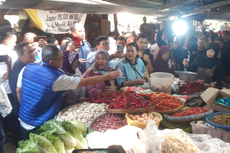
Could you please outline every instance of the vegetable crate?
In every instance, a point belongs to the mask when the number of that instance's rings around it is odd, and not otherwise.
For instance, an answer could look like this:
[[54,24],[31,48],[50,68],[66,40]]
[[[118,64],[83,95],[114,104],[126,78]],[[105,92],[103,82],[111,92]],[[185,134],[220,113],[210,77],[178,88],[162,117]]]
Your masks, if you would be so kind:
[[218,138],[226,142],[230,142],[230,132],[224,131],[219,129],[211,128],[205,126],[199,125],[197,125],[195,121],[193,121],[190,123],[192,127],[192,133],[197,134],[209,134],[214,138]]

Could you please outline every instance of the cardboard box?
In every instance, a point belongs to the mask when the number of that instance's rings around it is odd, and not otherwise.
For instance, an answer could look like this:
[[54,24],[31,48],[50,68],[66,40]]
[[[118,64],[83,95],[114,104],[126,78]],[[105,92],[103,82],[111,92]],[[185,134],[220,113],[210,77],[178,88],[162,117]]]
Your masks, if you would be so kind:
[[208,88],[201,96],[201,97],[205,103],[206,103],[208,107],[216,111],[222,112],[226,111],[230,111],[230,107],[223,105],[222,106],[221,104],[214,102],[220,98],[224,98],[225,97],[230,98],[230,90],[226,89],[218,90],[220,89],[212,88]]

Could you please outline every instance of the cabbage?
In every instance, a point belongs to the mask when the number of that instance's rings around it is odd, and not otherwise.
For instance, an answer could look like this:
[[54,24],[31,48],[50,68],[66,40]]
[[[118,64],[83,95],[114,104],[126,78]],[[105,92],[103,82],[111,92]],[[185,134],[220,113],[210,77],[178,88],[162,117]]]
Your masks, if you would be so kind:
[[86,133],[87,129],[87,126],[81,122],[77,120],[70,122],[77,127],[82,133]]
[[63,141],[65,146],[65,149],[68,150],[74,149],[74,148],[77,144],[76,139],[69,133],[64,130],[63,127],[61,127],[62,122],[54,121],[55,120],[50,120],[47,122],[36,131],[36,134],[41,134],[43,132],[48,131],[52,131],[52,134],[56,137],[57,137]]
[[39,150],[44,153],[57,153],[57,152],[51,143],[45,138],[41,136],[36,134],[30,133],[30,140],[32,140],[36,145]]
[[26,141],[23,140],[18,143],[19,147],[18,149],[17,147],[16,153],[41,153],[41,150],[40,152],[38,148],[37,148],[35,143],[30,140],[26,140]]
[[53,134],[52,136],[52,131],[47,131],[40,134],[40,136],[42,136],[46,138],[54,147],[57,152],[60,153],[65,153],[65,149],[64,144],[59,138],[54,136]]
[[65,121],[62,122],[62,127],[68,132],[76,139],[77,143],[76,147],[74,148],[81,149],[87,149],[88,147],[87,141],[86,140],[82,135],[82,131],[77,128],[76,126],[69,122]]

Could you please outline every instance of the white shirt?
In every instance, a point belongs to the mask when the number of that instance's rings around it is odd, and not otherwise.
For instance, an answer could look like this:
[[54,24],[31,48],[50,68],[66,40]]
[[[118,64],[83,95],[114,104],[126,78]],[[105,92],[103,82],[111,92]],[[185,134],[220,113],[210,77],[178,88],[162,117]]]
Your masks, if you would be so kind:
[[[79,84],[81,80],[81,78],[72,76],[69,76],[65,74],[60,76],[59,76],[57,80],[54,83],[52,87],[52,89],[55,93],[56,91],[71,90],[76,89]],[[22,88],[22,78],[25,67],[21,70],[21,71],[18,76],[17,87]],[[35,128],[34,126],[30,125],[27,124],[20,120],[20,117],[19,119],[20,123],[23,128],[27,130],[30,130]]]
[[[18,57],[17,53],[13,50],[11,50],[8,46],[1,44],[0,45],[0,55],[7,55],[11,57],[12,61],[12,69],[15,62],[18,58]],[[0,76],[2,80],[2,76],[7,72],[7,64],[6,66],[5,62],[1,62],[0,65]],[[5,80],[3,84],[2,82],[2,84],[4,87],[7,94],[8,94],[12,93],[9,85],[9,80]]]
[[116,42],[116,40],[111,37],[108,37],[110,45],[109,43],[109,52],[108,50],[109,55],[111,55],[115,53],[117,49]]

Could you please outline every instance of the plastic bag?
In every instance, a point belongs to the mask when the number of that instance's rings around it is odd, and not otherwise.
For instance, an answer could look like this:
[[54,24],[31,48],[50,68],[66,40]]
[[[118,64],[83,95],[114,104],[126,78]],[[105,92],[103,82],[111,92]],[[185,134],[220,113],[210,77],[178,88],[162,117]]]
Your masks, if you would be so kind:
[[156,124],[153,120],[148,120],[148,122],[146,128],[142,131],[141,131],[137,134],[139,134],[140,141],[145,145],[145,152],[148,153],[161,153],[160,147],[161,143],[163,140],[163,134],[159,129],[158,131],[158,126]]
[[135,143],[139,141],[137,135],[138,132],[143,130],[134,126],[128,126],[128,125],[116,130],[108,130],[104,133],[97,132],[95,131],[89,134],[86,138],[88,142],[89,147],[92,148],[108,148],[108,146],[115,145],[120,145],[126,150],[130,150],[133,146]]
[[218,138],[212,138],[210,135],[206,134],[189,134],[189,135],[199,149],[200,149],[201,153],[230,153],[230,148],[229,150],[230,144],[223,141]]
[[164,135],[164,139],[161,144],[161,151],[165,153],[179,153],[177,152],[184,153],[200,153],[199,149],[197,147],[187,134],[182,130],[180,129],[176,129],[172,130],[166,129],[167,130],[163,130]]
[[143,88],[137,87],[123,87],[119,90],[127,92],[132,91],[136,91],[145,90]]
[[152,90],[148,89],[146,90],[144,90],[136,91],[136,93],[142,96],[149,96],[154,92]]

